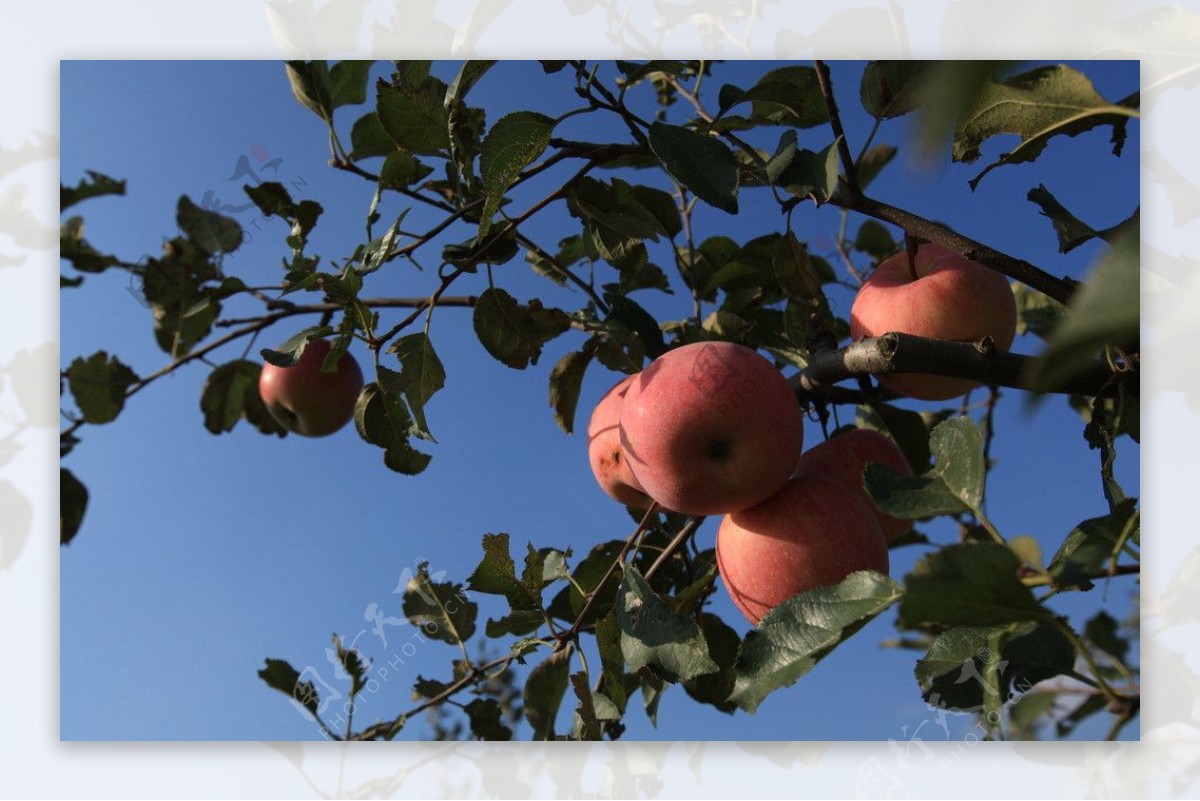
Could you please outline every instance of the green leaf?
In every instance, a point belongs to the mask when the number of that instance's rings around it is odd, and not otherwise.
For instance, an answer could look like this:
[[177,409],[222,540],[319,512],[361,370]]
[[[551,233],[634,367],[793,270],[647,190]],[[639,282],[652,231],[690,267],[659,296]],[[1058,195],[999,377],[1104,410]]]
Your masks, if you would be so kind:
[[650,147],[672,176],[705,202],[731,214],[737,214],[738,167],[737,162],[729,148],[714,137],[682,127],[655,121],[650,127],[649,138]]
[[416,154],[434,155],[445,154],[449,147],[449,113],[444,104],[446,86],[431,76],[414,85],[390,83],[382,80],[377,82],[377,110],[380,124],[385,132],[398,147]]
[[351,679],[351,685],[350,698],[352,699],[359,694],[366,684],[369,666],[363,659],[360,653],[354,647],[346,648],[343,644],[341,638],[335,634],[332,638],[339,664]]
[[818,79],[814,68],[806,66],[788,66],[771,70],[763,75],[755,85],[746,91],[729,85],[722,87],[719,100],[721,115],[736,105],[748,101],[752,102],[751,121],[756,122],[784,125],[797,128],[808,128],[828,122],[828,109],[821,94]]
[[929,444],[929,431],[925,419],[921,413],[896,407],[880,401],[874,401],[869,405],[858,406],[856,420],[857,426],[874,430],[887,434],[893,439],[904,453],[914,473],[922,474],[930,467],[931,455]]
[[545,660],[533,668],[526,681],[523,692],[524,714],[533,729],[532,739],[536,741],[552,740],[555,736],[554,729],[555,721],[569,682],[569,675],[571,648],[567,647],[552,654]]
[[923,100],[922,95],[928,85],[929,72],[935,62],[905,60],[901,61],[880,60],[870,62],[864,71],[860,86],[860,96],[864,109],[875,119],[888,119],[905,115],[918,107]]
[[349,155],[350,159],[356,161],[361,159],[379,156],[385,156],[395,151],[396,145],[387,134],[381,123],[377,112],[373,110],[360,117],[354,124],[351,131],[351,151]]
[[1066,312],[1066,307],[1058,301],[1019,282],[1013,282],[1012,287],[1018,311],[1017,334],[1031,333],[1043,339],[1048,339],[1050,334],[1062,320]]
[[470,590],[491,594],[504,595],[512,610],[539,610],[542,604],[540,567],[535,571],[526,570],[524,580],[517,580],[515,573],[515,566],[509,551],[509,535],[505,533],[485,534],[482,542],[484,553],[483,559],[468,579],[467,585]]
[[262,349],[260,353],[267,362],[279,367],[290,367],[295,365],[301,357],[309,341],[325,337],[333,333],[333,329],[328,326],[311,326],[301,330],[290,337],[275,349]]
[[422,163],[411,154],[405,151],[393,149],[387,154],[380,172],[379,181],[379,189],[401,191],[424,179],[432,172],[432,168]]
[[426,571],[420,570],[409,580],[403,596],[402,610],[408,620],[421,628],[422,635],[438,641],[453,644],[465,643],[475,632],[478,607],[471,601],[461,585],[448,582],[433,582]]
[[[586,602],[584,594],[595,592],[596,600],[580,624],[584,626],[593,624],[612,609],[620,575],[615,571],[610,574],[609,569],[624,547],[624,540],[611,540],[595,545],[572,573],[573,582],[558,593],[548,608],[548,612],[557,619],[573,624],[581,613]],[[605,586],[596,589],[603,580]]]
[[616,295],[611,295],[605,299],[609,302],[609,314],[605,322],[617,321],[623,324],[638,335],[645,349],[646,354],[653,360],[667,351],[661,328],[657,320],[635,301],[627,297]]
[[838,645],[895,602],[902,594],[902,588],[887,576],[871,571],[858,571],[849,575],[837,585],[811,590],[793,597],[768,612],[743,642],[735,666],[736,674],[735,687],[730,699],[752,714],[770,692],[795,683]]
[[879,261],[897,252],[899,248],[886,227],[874,220],[865,220],[860,227],[853,244],[854,248],[867,254]]
[[192,203],[187,196],[181,196],[178,202],[176,221],[187,237],[208,253],[213,254],[234,252],[242,241],[243,233],[239,224],[233,219],[199,207]]
[[99,351],[86,359],[77,356],[66,371],[69,389],[85,421],[92,424],[108,423],[115,419],[123,409],[128,388],[139,380],[136,374],[115,356],[110,357],[105,351]]
[[258,383],[262,367],[259,363],[247,360],[237,360],[215,368],[206,381],[201,394],[200,405],[204,418],[204,426],[210,433],[217,434],[231,431],[239,420],[244,418],[264,434],[286,435],[286,430],[269,414],[258,391]]
[[1099,571],[1110,562],[1122,539],[1135,538],[1141,520],[1136,498],[1128,498],[1120,502],[1108,515],[1083,520],[1067,536],[1050,561],[1048,571],[1059,585],[1080,586],[1089,590],[1092,584],[1088,577]]
[[96,171],[87,170],[85,179],[81,180],[76,186],[70,187],[60,184],[60,214],[69,207],[90,198],[108,195],[125,195],[126,182],[122,180],[117,180]]
[[587,672],[580,671],[569,676],[571,688],[579,702],[576,712],[575,739],[587,741],[598,741],[602,739],[601,728],[588,680]]
[[950,545],[922,558],[906,578],[906,592],[900,607],[900,623],[907,628],[928,624],[988,626],[1046,618],[1048,613],[1016,575],[1021,561],[1009,548],[998,543]]
[[502,723],[502,711],[496,699],[488,698],[475,698],[463,708],[469,718],[471,733],[476,739],[487,741],[508,741],[512,739],[513,733],[511,729]]
[[481,214],[478,237],[483,238],[490,228],[492,217],[499,208],[504,195],[524,168],[537,159],[548,145],[554,125],[554,120],[542,114],[528,111],[509,113],[494,124],[483,142],[480,158],[480,173],[486,198]]
[[311,681],[300,682],[300,674],[285,660],[267,658],[265,662],[265,667],[258,672],[259,677],[270,687],[283,693],[298,703],[311,714],[316,715],[319,705],[319,694]]
[[961,501],[938,475],[927,474],[915,476],[904,476],[878,463],[867,464],[864,474],[866,490],[877,508],[892,516],[910,520],[920,520],[938,516],[959,514],[968,511]]
[[595,354],[594,340],[589,340],[583,349],[569,352],[559,360],[551,371],[549,381],[549,402],[556,422],[562,430],[569,434],[573,433],[575,415],[584,375]]
[[521,637],[533,634],[546,622],[541,609],[524,609],[522,610],[514,610],[498,619],[489,619],[485,625],[485,633],[487,637],[496,639],[504,637],[515,636]]
[[86,486],[68,469],[60,467],[60,545],[66,545],[70,543],[80,529],[87,507],[89,496]]
[[983,454],[983,436],[975,422],[969,416],[963,415],[946,420],[935,427],[930,434],[930,447],[935,463],[933,472],[939,476],[954,495],[969,509],[977,512],[981,509],[986,473]]
[[473,325],[480,342],[494,358],[515,369],[524,369],[538,361],[545,343],[567,330],[570,326],[570,317],[561,310],[544,307],[538,299],[531,300],[528,305],[520,304],[504,290],[492,287],[486,290],[478,297],[473,313]]
[[[378,382],[372,382],[365,386],[359,396],[355,409],[355,425],[362,439],[385,450],[384,463],[390,469],[403,474],[416,475],[427,467],[431,457],[412,448],[408,438],[412,423],[408,410],[395,391],[384,391]],[[387,368],[378,368],[381,372]]]
[[1002,165],[1032,161],[1038,157],[1050,139],[1058,135],[1074,136],[1102,125],[1112,126],[1114,155],[1119,155],[1126,136],[1126,124],[1132,113],[1128,108],[1110,103],[1098,93],[1089,79],[1081,72],[1063,65],[1038,68],[1001,81],[990,81],[961,119],[954,135],[953,156],[954,160],[969,163],[978,160],[982,143],[991,137],[1003,134],[1018,134],[1021,140],[1020,144],[988,166],[970,182],[973,189],[990,170]]
[[824,203],[831,197],[837,186],[839,168],[836,139],[821,151],[815,152],[805,149],[797,150],[785,169],[781,171],[775,183],[794,196],[804,198],[810,197],[818,204]]
[[1107,345],[1136,350],[1139,337],[1140,317],[1140,229],[1135,227],[1121,236],[1092,269],[1084,285],[1075,291],[1070,301],[1068,314],[1050,336],[1047,349],[1036,359],[1027,375],[1034,391],[1049,391],[1085,371],[1093,364],[1098,350]]
[[1119,634],[1119,624],[1114,618],[1102,609],[1085,623],[1084,635],[1091,644],[1123,663],[1128,653],[1130,645],[1129,641]]
[[307,61],[295,60],[285,62],[286,73],[294,98],[327,122],[332,121],[332,103],[329,70],[326,61]]
[[708,704],[728,714],[736,710],[738,705],[728,700],[735,687],[736,673],[734,667],[742,640],[735,631],[714,614],[703,612],[697,618],[708,649],[708,655],[719,666],[717,671],[699,676],[684,682],[683,686],[688,695],[698,702]]
[[[1071,671],[1075,658],[1074,647],[1054,625],[1023,622],[991,627],[980,626],[951,628],[936,637],[925,656],[916,663],[915,674],[924,699],[931,706],[959,711],[976,711],[983,707],[989,696],[1003,704],[1008,701],[1011,693],[1024,693],[1039,682]],[[999,683],[988,682],[989,666]]]
[[896,147],[889,145],[874,145],[865,152],[856,164],[856,174],[860,189],[865,190],[878,175],[893,159],[898,151]]
[[674,614],[645,581],[635,566],[625,566],[624,577],[619,587],[616,619],[621,631],[621,649],[630,670],[637,671],[648,666],[664,679],[673,683],[687,680],[719,670],[719,666],[709,658],[707,644],[699,627],[694,620]]
[[335,109],[343,105],[362,104],[366,101],[368,74],[374,62],[369,60],[343,60],[335,64],[329,71],[329,89],[331,98],[330,109]]
[[434,394],[444,387],[446,373],[429,336],[424,331],[400,337],[388,350],[397,354],[402,367],[399,377],[396,382],[396,388],[403,392],[413,416],[418,431],[429,438],[429,431],[424,412],[425,405]]
[[[98,273],[121,263],[117,257],[99,252],[84,237],[84,219],[79,216],[73,216],[60,225],[60,258],[69,260],[75,269],[82,272]],[[71,285],[77,285],[82,281],[81,277]]]

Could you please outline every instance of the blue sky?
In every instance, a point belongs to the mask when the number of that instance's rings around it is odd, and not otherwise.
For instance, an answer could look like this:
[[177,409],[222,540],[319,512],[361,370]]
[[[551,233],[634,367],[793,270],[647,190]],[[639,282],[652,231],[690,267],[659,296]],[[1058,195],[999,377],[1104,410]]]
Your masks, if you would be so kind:
[[[446,578],[463,583],[479,560],[482,534],[508,531],[515,547],[571,546],[580,557],[595,543],[628,535],[634,524],[598,490],[587,467],[584,440],[558,430],[546,402],[546,380],[553,362],[582,341],[571,333],[550,344],[538,365],[519,373],[492,360],[474,338],[467,309],[438,310],[430,330],[449,379],[426,410],[437,443],[429,469],[417,478],[393,474],[351,428],[322,440],[264,438],[244,424],[217,438],[203,430],[198,399],[208,369],[194,365],[138,394],[115,423],[82,430],[83,442],[65,462],[93,493],[84,527],[61,561],[61,734],[64,739],[304,739],[318,736],[314,726],[255,675],[267,656],[286,659],[342,689],[324,655],[332,632],[360,641],[366,656],[392,669],[358,709],[359,722],[388,719],[409,706],[408,688],[418,675],[443,678],[457,649],[440,643],[411,643],[412,627],[384,627],[385,645],[364,616],[371,605],[399,617],[397,585],[423,559]],[[361,241],[373,186],[329,167],[324,125],[291,97],[282,63],[263,62],[62,62],[61,76],[62,181],[74,185],[88,168],[128,181],[127,197],[91,200],[70,211],[85,216],[93,245],[131,260],[158,253],[162,237],[175,233],[175,204],[180,194],[244,205],[236,164],[279,160],[278,173],[261,172],[325,206],[309,251],[342,259]],[[1111,157],[1105,130],[1054,141],[1037,163],[996,169],[972,193],[966,183],[980,166],[949,165],[929,173],[899,159],[874,183],[871,193],[1060,274],[1081,277],[1100,250],[1095,242],[1060,256],[1051,227],[1024,195],[1043,182],[1068,209],[1097,227],[1112,225],[1132,212],[1138,193],[1138,126],[1134,123],[1124,158]],[[673,688],[664,697],[655,730],[637,708],[627,714],[630,739],[908,739],[918,727],[928,740],[944,736],[920,698],[911,672],[916,652],[879,648],[894,633],[894,613],[882,615],[793,687],[771,696],[755,715],[724,716]],[[999,407],[988,513],[1005,535],[1031,534],[1050,552],[1076,522],[1105,513],[1095,453],[1086,449],[1078,416],[1057,398],[1030,412],[1018,391],[1007,391]],[[145,375],[166,362],[152,339],[151,319],[125,274],[112,271],[62,294],[62,363],[103,348]],[[525,107],[556,115],[572,106],[569,76],[544,76],[535,62],[511,62],[488,73],[470,96],[495,119]],[[225,261],[226,271],[256,285],[278,283],[286,230],[252,208],[232,214],[252,238]],[[698,239],[723,233],[742,240],[782,227],[775,205],[762,191],[743,190],[738,218],[700,206],[696,216]],[[496,270],[497,283],[512,294],[571,309],[584,305],[583,295],[556,288],[517,260]],[[368,295],[423,296],[436,284],[436,246],[429,246],[424,272],[399,263],[378,274]],[[1128,579],[1053,604],[1079,624],[1104,598],[1112,615],[1123,616],[1137,587]],[[870,125],[855,99],[861,64],[832,65],[852,148],[860,146]],[[1081,64],[1103,95],[1116,100],[1138,87],[1137,62]],[[837,211],[804,206],[796,216],[798,236],[819,245],[838,232]],[[548,246],[575,230],[561,203],[529,224],[528,234]],[[617,377],[593,365],[585,380],[578,423]],[[724,81],[746,86],[769,65],[732,62],[717,66],[713,91]],[[1116,467],[1128,492],[1138,493],[1138,450],[1126,440]],[[555,135],[598,140],[619,130],[595,128],[591,116],[567,121]],[[661,318],[683,317],[690,307],[681,297],[638,295]],[[910,548],[892,552],[892,574],[899,579],[925,550]],[[712,609],[742,633],[749,627],[719,592]],[[251,349],[277,345],[308,322],[270,329]],[[905,118],[886,124],[878,140],[903,144],[910,128]],[[543,183],[516,192],[514,208],[525,208],[549,190]],[[800,132],[801,146],[818,149],[829,142],[827,128]],[[437,219],[417,206],[404,227],[421,231]],[[394,194],[380,207],[384,226],[404,208]],[[339,109],[337,123],[344,136],[363,108]],[[937,542],[955,536],[944,523],[921,526]],[[709,520],[697,535],[700,547],[711,547],[717,521]],[[244,341],[214,356],[217,363],[242,357]],[[472,234],[466,225],[450,228],[444,241],[462,241]],[[481,620],[500,611],[490,598],[479,596]],[[1024,337],[1013,349],[1033,353],[1039,343]],[[401,736],[421,737],[428,729],[416,721]],[[447,62],[434,70],[448,80],[458,66]],[[819,427],[808,425],[807,443],[820,441]],[[844,316],[851,298],[831,299]],[[1006,149],[993,142],[984,159]]]

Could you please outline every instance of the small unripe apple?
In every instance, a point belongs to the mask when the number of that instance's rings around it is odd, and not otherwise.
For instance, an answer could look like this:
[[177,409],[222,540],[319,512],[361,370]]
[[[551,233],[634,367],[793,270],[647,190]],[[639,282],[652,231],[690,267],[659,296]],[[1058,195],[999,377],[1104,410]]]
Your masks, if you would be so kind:
[[889,543],[909,532],[912,526],[911,521],[890,516],[877,508],[866,493],[864,485],[864,470],[869,463],[879,463],[902,475],[913,476],[913,471],[905,455],[891,438],[877,431],[866,429],[855,429],[840,433],[808,450],[802,455],[796,472],[797,476],[822,476],[837,479],[862,492],[867,504],[874,512]]
[[341,429],[352,419],[357,399],[363,387],[363,375],[357,362],[349,352],[342,354],[335,371],[322,372],[323,363],[332,348],[328,340],[316,339],[308,342],[296,363],[290,367],[280,367],[267,363],[260,372],[259,392],[270,414],[288,431],[311,437],[327,436]]
[[805,476],[791,479],[778,493],[765,502],[722,518],[716,538],[716,558],[720,575],[734,605],[756,626],[767,611],[799,593],[837,584],[854,571],[871,570],[886,574],[890,566],[887,544],[878,521],[863,495],[842,481],[818,476]]
[[[858,291],[850,312],[851,337],[855,340],[896,332],[937,339],[966,342],[977,341],[989,335],[998,350],[1007,350],[1015,338],[1017,313],[1014,296],[1004,275],[939,244],[922,242],[910,266],[908,253],[903,251],[883,261]],[[959,396],[979,385],[976,381],[928,374],[897,374],[879,375],[878,383],[903,395],[923,400],[943,400]]]
[[798,461],[803,442],[803,416],[791,385],[769,361],[750,348],[727,342],[699,342],[679,347],[659,357],[632,380],[624,398],[620,418],[621,443],[629,464],[644,492],[668,510],[690,515],[720,514],[747,508],[770,497],[787,481]]
[[611,497],[623,504],[639,508],[648,508],[652,501],[645,493],[630,467],[621,446],[619,426],[621,409],[626,392],[634,376],[628,376],[609,390],[596,405],[587,429],[589,462],[593,473],[601,488]]

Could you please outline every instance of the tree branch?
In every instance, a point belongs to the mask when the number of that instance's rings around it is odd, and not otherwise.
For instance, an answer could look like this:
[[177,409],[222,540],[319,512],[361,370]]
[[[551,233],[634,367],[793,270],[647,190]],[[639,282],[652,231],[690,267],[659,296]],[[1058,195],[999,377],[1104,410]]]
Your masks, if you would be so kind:
[[861,194],[856,175],[856,166],[847,141],[832,88],[829,66],[823,60],[815,60],[814,64],[819,86],[828,111],[830,124],[836,141],[840,160],[842,161],[846,187],[848,192],[852,196],[857,196]]
[[[975,380],[985,384],[1030,390],[1025,374],[1035,358],[996,350],[988,340],[964,343],[923,338],[904,333],[892,332],[873,338],[866,338],[837,351],[815,353],[808,367],[791,379],[798,393],[821,396],[839,382],[856,376],[898,373],[924,373]],[[1117,394],[1112,369],[1097,360],[1085,373],[1050,391],[1058,393],[1093,396]]]

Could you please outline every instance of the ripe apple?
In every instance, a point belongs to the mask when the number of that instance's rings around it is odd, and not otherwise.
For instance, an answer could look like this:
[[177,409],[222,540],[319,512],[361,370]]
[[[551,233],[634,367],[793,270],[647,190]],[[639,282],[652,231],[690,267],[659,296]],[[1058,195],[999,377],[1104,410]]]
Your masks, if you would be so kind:
[[734,604],[755,626],[766,612],[793,596],[815,588],[835,585],[854,571],[871,570],[887,574],[890,565],[887,544],[878,520],[862,494],[838,479],[809,475],[791,479],[779,492],[761,504],[723,517],[716,538],[716,558],[720,576]]
[[352,419],[357,399],[363,386],[363,376],[357,361],[348,352],[342,355],[334,372],[322,372],[322,364],[332,348],[328,340],[316,339],[308,342],[297,362],[292,367],[280,367],[267,363],[260,372],[259,392],[269,412],[286,430],[314,438],[329,435],[343,427]]
[[679,347],[662,355],[630,381],[620,413],[620,440],[630,467],[646,494],[669,510],[690,515],[720,514],[747,508],[773,495],[790,477],[798,461],[803,442],[803,416],[791,385],[769,361],[750,348],[727,342],[700,342]]
[[[934,243],[922,243],[916,253],[911,270],[907,252],[902,252],[882,261],[858,292],[850,312],[851,335],[854,340],[896,332],[952,341],[977,341],[989,335],[998,349],[1007,351],[1015,337],[1017,318],[1015,301],[1007,280],[1003,275],[944,246]],[[880,384],[906,396],[926,400],[944,400],[961,395],[980,384],[970,380],[917,373],[880,375],[878,379]]]
[[891,438],[879,432],[867,429],[854,429],[835,435],[830,439],[811,448],[802,455],[796,472],[796,476],[825,476],[844,482],[862,493],[868,505],[875,513],[887,541],[891,542],[907,533],[912,527],[911,521],[895,518],[879,510],[866,494],[864,486],[864,471],[868,463],[879,463],[896,472],[908,476],[914,473],[904,454]]
[[619,427],[620,414],[626,392],[634,376],[628,376],[620,381],[606,393],[596,405],[587,428],[589,461],[593,473],[601,488],[614,499],[628,506],[647,509],[652,501],[645,493],[629,466],[621,445]]

